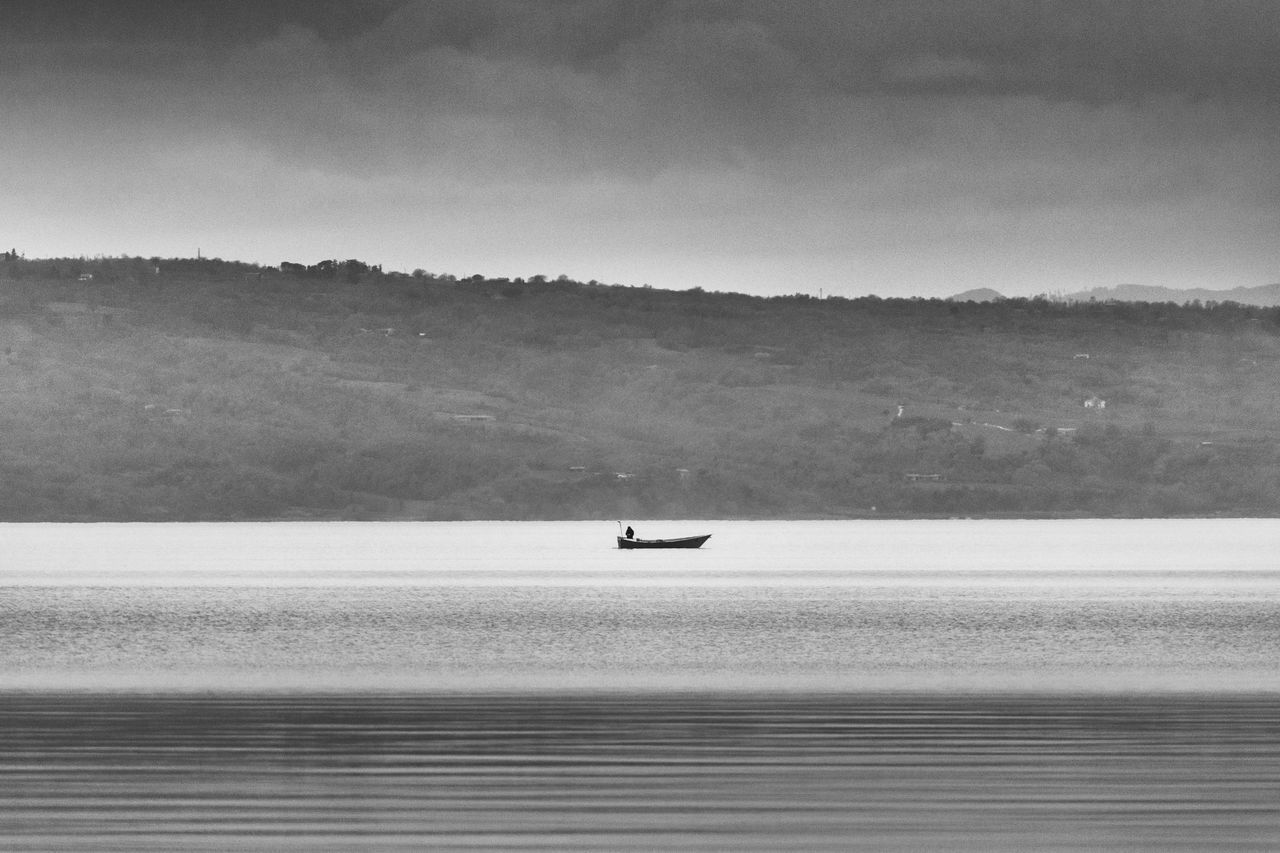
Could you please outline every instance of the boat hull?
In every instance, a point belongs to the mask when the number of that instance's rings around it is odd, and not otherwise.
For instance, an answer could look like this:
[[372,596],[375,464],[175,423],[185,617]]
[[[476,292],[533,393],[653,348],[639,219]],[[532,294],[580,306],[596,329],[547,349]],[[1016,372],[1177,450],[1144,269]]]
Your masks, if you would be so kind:
[[698,548],[710,538],[710,534],[697,536],[669,539],[656,539],[652,540],[640,539],[630,539],[623,537],[617,537],[618,549],[659,549],[682,548]]

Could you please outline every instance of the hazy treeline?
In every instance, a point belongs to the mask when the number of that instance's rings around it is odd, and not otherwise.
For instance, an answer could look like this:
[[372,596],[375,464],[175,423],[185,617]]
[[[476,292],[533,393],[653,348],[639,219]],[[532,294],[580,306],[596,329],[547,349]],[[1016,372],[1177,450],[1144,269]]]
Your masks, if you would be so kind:
[[393,272],[356,260],[265,267],[215,259],[112,258],[31,260],[0,253],[0,393],[6,395],[0,444],[0,519],[451,518],[837,517],[847,516],[1276,514],[1280,507],[1280,310],[1225,303],[1061,303],[1041,298],[968,303],[913,299],[777,297],[627,287],[538,276],[522,279]]

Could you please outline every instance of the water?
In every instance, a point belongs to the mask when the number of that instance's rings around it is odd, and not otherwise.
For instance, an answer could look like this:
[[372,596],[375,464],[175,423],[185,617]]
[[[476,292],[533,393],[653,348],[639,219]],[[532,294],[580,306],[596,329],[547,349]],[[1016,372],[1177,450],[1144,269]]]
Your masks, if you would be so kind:
[[661,694],[593,696],[525,695],[480,697],[418,696],[93,697],[16,697],[0,713],[0,849],[104,851],[215,850],[418,850],[425,849],[676,850],[1274,850],[1280,841],[1280,733],[1274,700],[1257,698],[771,696]]
[[1125,522],[645,523],[640,535],[715,534],[702,551],[617,552],[612,524],[9,526],[0,534],[0,850],[543,849],[1118,850],[1280,850],[1280,571],[1274,565],[1278,529],[1269,520]]
[[1247,690],[1280,688],[1280,572],[1273,567],[1279,529],[1267,521],[1146,522],[650,523],[658,534],[711,531],[709,544],[697,551],[618,551],[611,523],[14,526],[3,531],[0,675],[11,688],[54,690],[342,690],[683,689],[847,691],[884,690]]

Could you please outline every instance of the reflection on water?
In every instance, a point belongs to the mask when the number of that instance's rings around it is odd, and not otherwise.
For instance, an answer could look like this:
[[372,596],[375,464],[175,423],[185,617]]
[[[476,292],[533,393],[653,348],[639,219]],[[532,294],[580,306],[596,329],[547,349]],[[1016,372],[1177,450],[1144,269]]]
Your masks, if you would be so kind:
[[0,685],[27,690],[236,691],[497,691],[570,689],[828,691],[903,690],[1280,691],[1280,573],[1275,564],[1278,528],[1268,519],[1122,522],[737,522],[648,524],[661,533],[714,532],[704,550],[640,552],[615,549],[612,525],[596,523],[284,524],[9,526],[0,539]]
[[548,522],[189,524],[4,525],[0,537],[0,585],[159,586],[366,586],[599,584],[648,586],[657,583],[697,586],[750,583],[757,586],[856,583],[867,573],[901,578],[925,574],[928,582],[960,587],[988,573],[1014,573],[1025,579],[1084,572],[1103,585],[1111,572],[1135,573],[1158,580],[1190,572],[1273,572],[1280,531],[1271,519],[1140,520],[851,522],[847,521],[773,522],[768,521],[646,522],[643,533],[655,535],[714,534],[704,549],[677,551],[617,551],[615,526],[606,522]]
[[875,577],[828,587],[681,586],[375,587],[17,587],[4,590],[0,628],[0,683],[34,690],[372,690],[662,689],[727,690],[1026,690],[1255,690],[1280,688],[1280,572],[1260,577],[1216,576],[1216,588],[1116,578],[1102,587],[1086,579],[1047,588],[1008,577],[973,579],[962,589],[937,581]]
[[510,849],[575,850],[1280,850],[1280,584],[1273,522],[1212,520],[1144,523],[716,523],[708,548],[681,553],[616,551],[609,524],[8,526],[0,540],[0,851],[156,851]]
[[9,694],[0,701],[0,849],[65,851],[446,849],[647,850],[1273,850],[1280,846],[1280,699],[1274,696],[986,696],[748,696],[662,694],[345,697],[235,697]]

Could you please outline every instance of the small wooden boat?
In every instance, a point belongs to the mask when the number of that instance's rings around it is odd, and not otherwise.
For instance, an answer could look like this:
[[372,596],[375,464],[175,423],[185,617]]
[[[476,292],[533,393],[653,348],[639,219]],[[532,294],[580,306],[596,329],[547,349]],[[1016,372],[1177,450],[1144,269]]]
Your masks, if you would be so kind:
[[618,549],[680,548],[698,548],[709,539],[711,534],[669,539],[647,539],[627,538],[623,536],[617,536]]

